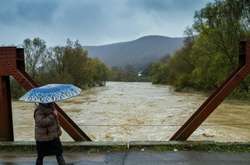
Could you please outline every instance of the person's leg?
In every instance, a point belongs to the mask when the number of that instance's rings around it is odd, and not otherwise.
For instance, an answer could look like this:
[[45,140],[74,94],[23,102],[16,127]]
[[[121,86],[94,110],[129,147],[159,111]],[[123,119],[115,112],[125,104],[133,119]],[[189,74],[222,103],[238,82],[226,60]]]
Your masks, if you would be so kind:
[[57,158],[58,165],[66,165],[65,161],[62,154],[58,154],[60,155],[56,155],[56,160]]
[[36,165],[43,165],[43,160],[44,156],[40,155],[39,154],[36,161]]

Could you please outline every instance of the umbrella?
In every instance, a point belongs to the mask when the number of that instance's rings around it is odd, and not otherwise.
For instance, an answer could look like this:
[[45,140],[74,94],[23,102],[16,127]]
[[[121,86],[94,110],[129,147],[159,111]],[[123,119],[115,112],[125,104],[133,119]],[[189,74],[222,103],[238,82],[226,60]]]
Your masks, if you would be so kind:
[[18,100],[20,100],[28,102],[44,103],[48,103],[55,102],[63,100],[79,95],[81,91],[81,89],[71,84],[50,84],[43,86],[35,88],[34,88],[29,91],[23,96]]

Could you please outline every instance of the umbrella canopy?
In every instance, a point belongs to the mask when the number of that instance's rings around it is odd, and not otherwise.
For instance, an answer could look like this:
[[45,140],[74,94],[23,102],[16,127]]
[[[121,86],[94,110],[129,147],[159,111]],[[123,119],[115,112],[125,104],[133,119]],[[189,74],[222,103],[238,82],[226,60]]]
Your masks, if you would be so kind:
[[36,88],[34,88],[29,91],[23,96],[18,100],[20,100],[28,102],[44,103],[48,103],[55,102],[63,100],[79,95],[81,91],[81,89],[71,84],[50,84]]

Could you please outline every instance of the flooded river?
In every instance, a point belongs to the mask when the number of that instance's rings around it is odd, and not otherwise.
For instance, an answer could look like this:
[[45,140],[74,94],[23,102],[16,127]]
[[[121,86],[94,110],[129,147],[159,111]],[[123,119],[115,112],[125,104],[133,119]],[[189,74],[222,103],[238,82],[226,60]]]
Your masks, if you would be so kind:
[[[98,87],[83,91],[81,95],[72,99],[63,102],[59,104],[72,119],[95,141],[124,141],[147,140],[163,141],[168,140],[174,133],[189,117],[207,97],[196,93],[182,93],[174,92],[170,86],[158,85],[152,85],[151,83],[135,82],[130,83],[124,82],[108,82],[105,87]],[[243,142],[250,141],[250,103],[237,101],[227,101],[217,108],[217,109],[188,140],[204,140],[227,141],[241,141]],[[13,103],[13,114],[14,122],[15,140],[20,140],[31,141],[34,137],[34,127],[33,114],[34,104],[20,102],[17,101]],[[71,141],[71,138],[64,132],[62,138],[63,141]]]

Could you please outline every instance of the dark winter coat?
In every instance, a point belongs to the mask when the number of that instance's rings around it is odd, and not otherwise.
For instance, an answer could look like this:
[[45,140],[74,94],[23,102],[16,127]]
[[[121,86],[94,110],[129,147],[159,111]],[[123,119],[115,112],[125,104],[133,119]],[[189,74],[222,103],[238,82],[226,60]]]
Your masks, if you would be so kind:
[[36,141],[50,141],[60,137],[62,133],[59,123],[57,118],[53,112],[53,108],[47,107],[45,107],[39,104],[34,113],[35,125],[35,137]]

